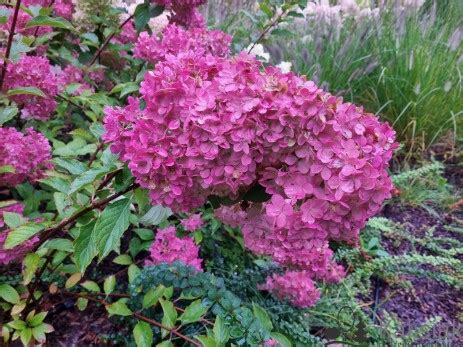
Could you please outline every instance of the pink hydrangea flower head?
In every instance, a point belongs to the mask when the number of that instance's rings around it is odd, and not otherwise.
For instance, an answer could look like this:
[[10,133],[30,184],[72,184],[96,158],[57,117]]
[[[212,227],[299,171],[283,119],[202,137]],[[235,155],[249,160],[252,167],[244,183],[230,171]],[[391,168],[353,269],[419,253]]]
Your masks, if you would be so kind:
[[13,174],[9,172],[0,174],[0,187],[13,187],[18,184],[28,181],[33,182],[45,176],[45,171],[52,168],[51,159],[51,148],[46,138],[40,133],[36,132],[31,128],[27,129],[26,134],[22,134],[13,128],[0,128],[0,137],[2,140],[0,144],[0,166],[11,166],[14,170]]
[[74,11],[74,5],[72,1],[73,0],[56,0],[53,7],[55,13],[59,16],[64,18],[68,20],[72,20],[72,16]]
[[150,260],[146,261],[146,265],[154,265],[162,263],[172,263],[176,261],[180,261],[188,265],[193,267],[199,271],[202,271],[201,262],[203,261],[198,257],[199,249],[191,237],[178,238],[176,235],[176,230],[174,226],[169,226],[169,227],[159,230],[153,243],[150,248]]
[[23,87],[35,87],[41,90],[45,95],[44,97],[21,94],[9,97],[22,108],[21,114],[22,118],[44,120],[51,118],[56,108],[57,104],[54,98],[58,92],[58,83],[57,78],[47,58],[35,56],[22,56],[17,63],[8,64],[4,87],[6,90]]
[[59,91],[63,91],[67,85],[76,83],[82,85],[72,93],[74,95],[79,95],[83,92],[87,90],[94,93],[94,89],[85,79],[85,72],[77,66],[72,65],[68,65],[63,69],[59,69],[56,74],[57,76],[57,82]]
[[264,284],[260,285],[259,289],[268,291],[281,300],[288,301],[295,306],[301,308],[313,307],[320,297],[320,292],[315,286],[315,284],[308,274],[303,271],[299,272],[295,271],[289,271],[281,275],[277,275],[269,276]]
[[165,6],[172,14],[170,20],[173,23],[181,25],[187,27],[187,28],[204,27],[205,23],[204,19],[197,9],[198,6],[205,4],[208,0],[154,0],[155,3]]
[[122,28],[121,32],[113,38],[113,42],[119,43],[122,44],[126,44],[135,43],[137,39],[137,33],[135,29],[135,26],[133,21],[128,21]]
[[198,28],[185,30],[179,26],[171,24],[166,27],[163,32],[160,39],[156,34],[150,35],[146,32],[142,32],[139,36],[134,48],[134,55],[135,57],[149,62],[153,64],[165,60],[167,55],[177,55],[181,52],[185,52],[190,50],[195,51],[203,51],[212,55],[224,57],[228,56],[230,52],[231,36],[219,30],[208,30],[204,28]]
[[192,214],[192,215],[186,219],[181,220],[181,225],[188,231],[195,231],[199,229],[203,226],[204,223],[201,217],[201,213]]

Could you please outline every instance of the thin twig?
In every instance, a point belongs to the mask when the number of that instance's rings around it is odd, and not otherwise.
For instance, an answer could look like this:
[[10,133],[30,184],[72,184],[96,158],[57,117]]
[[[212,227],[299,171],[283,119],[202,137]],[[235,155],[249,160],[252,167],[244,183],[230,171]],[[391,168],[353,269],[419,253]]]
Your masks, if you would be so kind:
[[252,45],[248,51],[248,53],[251,53],[252,49],[263,39],[270,29],[276,25],[282,18],[285,14],[286,14],[287,10],[283,10],[281,14],[276,17],[264,30],[258,38]]
[[0,77],[0,90],[2,90],[4,80],[6,73],[9,58],[12,46],[13,39],[15,34],[15,30],[20,7],[21,3],[21,0],[17,0],[13,16],[12,23],[9,33],[7,44],[2,70]]
[[99,143],[96,150],[91,156],[89,160],[88,166],[90,167],[96,159],[97,155],[102,149],[104,145],[104,143]]
[[[116,35],[117,31],[113,31],[105,40],[101,46],[98,49],[92,59],[88,65],[91,66],[96,62],[103,51],[107,46],[110,42],[112,38]],[[130,15],[119,27],[118,30],[121,30],[129,21],[133,19],[134,15]]]
[[[132,314],[139,319],[162,329],[166,330],[184,340],[190,343],[194,346],[201,347],[202,345],[191,338],[177,331],[177,329],[168,327],[159,322],[144,316],[139,313],[135,312]],[[72,296],[86,299],[90,301],[96,302],[102,305],[106,306],[111,305],[105,301],[91,296],[77,293],[62,291],[60,293],[64,295]]]
[[58,94],[55,96],[64,101],[65,101],[78,108],[82,111],[84,112],[86,111],[84,107],[79,105],[66,97],[63,96],[59,94]]

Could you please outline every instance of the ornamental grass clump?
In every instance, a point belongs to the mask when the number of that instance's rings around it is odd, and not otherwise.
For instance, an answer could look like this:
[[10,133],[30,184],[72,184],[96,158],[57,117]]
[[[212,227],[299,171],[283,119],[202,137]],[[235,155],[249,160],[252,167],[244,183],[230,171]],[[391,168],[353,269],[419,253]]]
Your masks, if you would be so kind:
[[[358,244],[358,234],[368,218],[378,212],[384,200],[390,196],[392,184],[387,172],[388,162],[397,146],[393,129],[354,104],[347,103],[317,87],[313,82],[271,66],[265,68],[253,57],[244,53],[231,58],[217,56],[203,50],[190,50],[167,56],[146,74],[140,88],[141,98],[130,98],[127,107],[106,107],[104,138],[128,165],[139,184],[148,190],[152,203],[167,206],[176,211],[188,212],[205,204],[210,196],[226,197],[237,202],[234,206],[221,208],[221,214],[232,217],[231,223],[241,227],[246,246],[255,253],[270,256],[290,271],[302,271],[305,278],[336,282],[344,276],[344,270],[332,260],[328,240],[340,240]],[[241,200],[244,193],[259,185],[271,199],[264,202],[249,202],[247,208],[242,208]],[[293,299],[294,305],[311,306],[313,301],[303,303]]]

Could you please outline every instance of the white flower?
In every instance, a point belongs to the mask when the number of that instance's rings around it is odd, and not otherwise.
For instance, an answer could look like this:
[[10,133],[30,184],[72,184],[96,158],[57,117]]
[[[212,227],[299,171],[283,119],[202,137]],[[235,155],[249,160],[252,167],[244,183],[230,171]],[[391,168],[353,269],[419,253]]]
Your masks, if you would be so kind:
[[160,34],[169,23],[169,17],[170,13],[169,11],[165,11],[160,15],[150,19],[148,23],[149,26],[153,33],[153,34],[157,35]]
[[[249,52],[249,54],[253,55],[260,58],[265,62],[269,62],[270,58],[270,54],[264,51],[264,48],[262,44],[255,44],[253,48],[253,44],[251,44],[246,48],[246,52],[250,51]],[[252,46],[252,50],[251,48]]]
[[282,61],[281,63],[276,66],[284,73],[288,73],[290,72],[292,67],[292,63],[290,62]]

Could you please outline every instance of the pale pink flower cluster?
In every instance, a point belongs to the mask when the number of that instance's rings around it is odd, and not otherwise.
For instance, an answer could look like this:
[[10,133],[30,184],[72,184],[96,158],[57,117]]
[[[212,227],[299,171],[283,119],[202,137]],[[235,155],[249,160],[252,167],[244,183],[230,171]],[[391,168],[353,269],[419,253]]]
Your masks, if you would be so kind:
[[112,142],[112,149],[126,162],[141,186],[148,189],[153,203],[168,206],[177,211],[189,211],[204,204],[210,195],[225,196],[235,199],[256,184],[263,186],[272,199],[264,203],[251,203],[245,211],[238,205],[221,208],[219,212],[225,223],[241,226],[246,246],[257,254],[267,255],[291,270],[296,270],[308,278],[336,282],[344,276],[344,269],[333,262],[328,240],[343,240],[354,244],[358,242],[358,234],[368,218],[378,212],[384,200],[390,196],[392,184],[387,172],[388,162],[397,145],[394,141],[395,134],[389,125],[380,123],[375,116],[320,89],[313,82],[273,67],[264,68],[255,58],[244,53],[231,59],[190,51],[167,56],[154,69],[146,74],[140,92],[146,107],[140,111],[139,100],[132,98],[126,108],[106,108],[105,113],[106,141]]
[[[11,249],[5,249],[4,246],[7,237],[9,233],[9,230],[0,230],[0,264],[4,265],[8,264],[12,262],[20,262],[24,257],[33,247],[40,239],[36,236]],[[22,214],[24,207],[22,204],[19,203],[14,205],[3,208],[0,209],[0,227],[4,226],[3,216],[3,212],[14,212],[20,214]]]
[[146,32],[140,33],[138,40],[134,47],[134,56],[154,64],[165,59],[166,55],[176,55],[181,52],[190,51],[203,51],[212,55],[224,57],[228,56],[230,52],[231,36],[219,30],[208,30],[204,28],[198,28],[186,30],[174,24],[166,26],[162,34],[162,39],[155,34],[150,35]]
[[18,62],[9,64],[7,70],[4,87],[7,91],[14,88],[31,87],[35,87],[41,90],[45,95],[45,97],[25,94],[20,94],[9,97],[21,107],[21,118],[30,119],[46,120],[52,117],[57,105],[55,98],[58,92],[58,83],[57,78],[51,65],[47,58],[35,56],[22,56]]
[[189,28],[204,27],[205,23],[204,19],[197,9],[197,7],[207,2],[207,0],[154,0],[154,3],[165,6],[170,13],[170,22],[178,24]]
[[0,128],[0,139],[3,139],[0,143],[0,167],[8,165],[13,167],[15,173],[0,173],[0,187],[13,187],[18,184],[28,181],[32,182],[45,176],[45,170],[52,169],[51,158],[51,148],[46,138],[42,134],[35,131],[31,128],[27,129],[27,133],[23,134],[13,128]]
[[57,80],[59,91],[64,91],[65,87],[71,84],[75,83],[82,84],[78,89],[74,91],[73,95],[79,95],[86,90],[93,92],[94,88],[85,80],[85,72],[77,66],[72,65],[68,65],[63,69],[59,69],[56,74],[57,76]]
[[320,291],[315,287],[315,283],[310,278],[309,274],[305,273],[305,272],[289,271],[282,275],[275,274],[267,279],[264,284],[259,286],[259,289],[266,290],[270,292],[281,300],[289,301],[294,305],[301,308],[304,308],[312,306],[317,302],[320,297]]
[[12,212],[18,214],[22,214],[24,209],[24,208],[23,204],[19,203],[15,203],[13,204],[8,206],[2,207],[0,207],[0,228],[4,226],[5,225],[3,217],[4,212]]
[[137,40],[137,34],[134,23],[133,21],[128,21],[122,28],[121,32],[113,38],[112,42],[123,44],[132,44],[136,42]]
[[192,214],[192,215],[186,219],[181,220],[181,224],[187,232],[188,231],[195,231],[201,228],[204,224],[200,213]]
[[145,262],[146,265],[156,265],[162,263],[172,263],[176,261],[180,261],[187,265],[191,266],[199,271],[202,271],[201,263],[202,261],[199,257],[199,248],[191,237],[186,237],[180,238],[176,236],[176,230],[174,226],[170,226],[164,229],[158,230],[156,237],[150,248],[150,259]]

